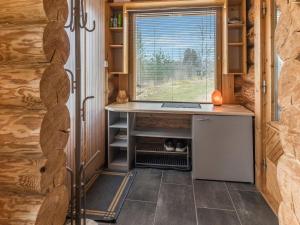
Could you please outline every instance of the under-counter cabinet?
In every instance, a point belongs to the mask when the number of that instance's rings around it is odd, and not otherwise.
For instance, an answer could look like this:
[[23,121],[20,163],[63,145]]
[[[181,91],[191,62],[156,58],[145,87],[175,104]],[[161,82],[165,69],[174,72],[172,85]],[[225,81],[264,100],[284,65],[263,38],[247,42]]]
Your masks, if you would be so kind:
[[193,118],[192,133],[193,137],[192,146],[192,160],[193,168],[192,175],[194,179],[223,180],[228,181],[249,182],[254,183],[253,140],[252,116],[218,116],[194,115]]

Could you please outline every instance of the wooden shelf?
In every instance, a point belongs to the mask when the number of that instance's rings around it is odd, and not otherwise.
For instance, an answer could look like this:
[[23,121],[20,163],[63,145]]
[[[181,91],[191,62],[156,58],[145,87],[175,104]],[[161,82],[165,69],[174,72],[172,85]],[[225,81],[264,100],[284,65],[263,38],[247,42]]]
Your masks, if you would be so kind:
[[[242,72],[230,72],[227,74],[232,75],[238,75],[239,76],[245,74]],[[225,75],[226,75],[226,74],[225,73]]]
[[110,75],[127,75],[127,73],[121,72],[109,72]]
[[113,3],[109,3],[109,6],[114,9],[121,9],[119,10],[123,9],[123,7],[124,3],[122,2],[118,3],[120,2],[115,3],[114,1]]
[[233,47],[243,46],[243,43],[241,42],[238,42],[234,43],[228,43],[229,46],[235,46]]
[[191,130],[189,129],[177,129],[155,128],[149,128],[145,129],[137,128],[137,129],[132,131],[132,135],[135,136],[144,137],[148,137],[167,138],[172,138],[191,139],[192,137]]
[[123,32],[123,27],[110,27],[109,29],[114,32]]
[[110,46],[110,48],[123,48],[123,45],[116,44],[112,44],[108,46]]
[[229,28],[243,28],[244,24],[243,23],[239,23],[233,24],[235,23],[231,24],[229,22],[228,27]]

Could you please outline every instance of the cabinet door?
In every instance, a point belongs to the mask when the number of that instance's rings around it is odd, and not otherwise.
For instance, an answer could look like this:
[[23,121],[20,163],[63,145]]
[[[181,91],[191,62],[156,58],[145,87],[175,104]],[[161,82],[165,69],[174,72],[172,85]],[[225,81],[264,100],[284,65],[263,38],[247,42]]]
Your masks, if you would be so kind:
[[222,180],[230,181],[253,182],[253,142],[252,119],[251,117],[241,116],[193,116],[193,177],[197,179]]

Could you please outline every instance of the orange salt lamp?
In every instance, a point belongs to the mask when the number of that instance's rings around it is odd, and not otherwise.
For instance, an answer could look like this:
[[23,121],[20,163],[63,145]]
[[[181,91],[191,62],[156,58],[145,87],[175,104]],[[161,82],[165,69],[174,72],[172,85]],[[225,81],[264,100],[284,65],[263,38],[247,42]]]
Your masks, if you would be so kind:
[[223,100],[221,92],[219,90],[215,90],[212,94],[212,101],[213,105],[217,106],[221,106],[223,102]]

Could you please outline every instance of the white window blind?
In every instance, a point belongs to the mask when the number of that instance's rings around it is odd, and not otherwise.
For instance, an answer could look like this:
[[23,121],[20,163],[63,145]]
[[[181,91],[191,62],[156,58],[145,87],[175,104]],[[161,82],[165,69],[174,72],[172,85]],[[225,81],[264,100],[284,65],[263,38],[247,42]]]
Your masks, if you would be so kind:
[[135,96],[136,100],[145,101],[207,102],[211,102],[211,94],[215,88],[216,81],[216,58],[217,14],[216,9],[208,8],[193,10],[183,11],[135,13],[133,17],[135,57],[135,72],[136,79]]

